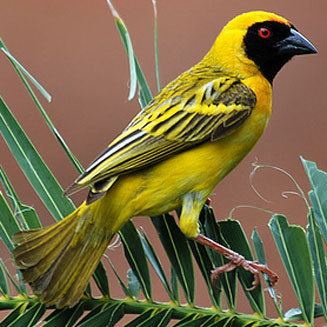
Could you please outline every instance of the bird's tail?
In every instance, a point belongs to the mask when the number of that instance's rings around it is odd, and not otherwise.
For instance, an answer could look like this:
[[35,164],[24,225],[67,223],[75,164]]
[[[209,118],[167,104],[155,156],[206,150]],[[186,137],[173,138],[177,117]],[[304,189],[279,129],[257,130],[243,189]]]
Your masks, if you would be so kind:
[[17,267],[21,270],[25,281],[30,284],[35,294],[39,296],[41,301],[49,305],[55,305],[59,308],[66,306],[72,307],[77,303],[82,296],[88,282],[96,268],[112,237],[102,228],[98,225],[93,217],[94,214],[90,207],[84,204],[61,221],[49,227],[21,232],[15,235],[14,241],[17,245],[13,253]]

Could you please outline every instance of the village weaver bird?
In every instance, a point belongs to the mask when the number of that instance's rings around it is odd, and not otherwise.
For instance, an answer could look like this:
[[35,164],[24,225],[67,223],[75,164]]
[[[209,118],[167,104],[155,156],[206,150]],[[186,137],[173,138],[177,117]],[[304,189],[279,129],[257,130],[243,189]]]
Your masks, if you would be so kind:
[[258,11],[243,14],[233,19],[223,28],[212,47],[200,62],[182,74],[164,88],[129,124],[126,128],[85,171],[65,193],[70,194],[86,187],[91,187],[86,201],[67,217],[52,226],[18,233],[15,237],[14,259],[24,278],[44,303],[58,307],[73,306],[80,300],[88,282],[113,236],[127,221],[135,216],[157,216],[181,207],[179,226],[185,236],[218,251],[230,259],[230,263],[216,269],[215,275],[239,266],[255,274],[257,284],[259,272],[267,273],[273,285],[277,280],[277,275],[266,266],[246,260],[240,255],[200,234],[198,220],[201,209],[217,184],[240,162],[256,143],[266,128],[272,109],[272,82],[279,70],[295,55],[315,53],[316,49],[288,20],[272,13]]

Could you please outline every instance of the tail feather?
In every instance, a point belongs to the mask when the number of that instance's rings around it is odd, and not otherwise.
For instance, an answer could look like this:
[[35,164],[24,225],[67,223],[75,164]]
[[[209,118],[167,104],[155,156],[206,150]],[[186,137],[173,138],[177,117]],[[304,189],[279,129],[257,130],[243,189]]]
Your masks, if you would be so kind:
[[[45,259],[49,257],[54,256],[56,252],[61,251],[65,244],[68,240],[66,238],[71,231],[72,227],[70,228],[62,228],[67,226],[62,224],[56,229],[50,229],[46,228],[38,230],[24,231],[19,233],[14,236],[14,241],[18,246],[14,249],[13,254],[14,255],[17,267],[21,269],[24,269],[35,266]],[[26,278],[26,282],[30,282],[30,280]],[[51,246],[48,244],[51,243]]]
[[[83,294],[85,288],[101,257],[107,246],[107,243],[95,250],[92,246],[88,246],[87,251],[72,251],[62,256],[67,260],[63,260],[60,264],[66,264],[70,257],[79,258],[70,264],[67,269],[69,273],[64,275],[59,273],[55,274],[56,278],[51,279],[51,287],[47,288],[51,291],[45,292],[42,295],[43,300],[50,304],[54,304],[53,299],[61,298],[60,299],[57,304],[58,307],[64,307],[68,302],[70,307],[78,302],[73,299],[80,299]],[[60,270],[59,265],[56,270]],[[81,289],[80,285],[85,285]],[[55,292],[51,292],[54,288]]]
[[16,235],[14,240],[17,245],[13,253],[17,265],[21,270],[24,278],[31,286],[35,294],[38,295],[41,301],[48,305],[55,305],[59,308],[66,306],[72,307],[77,303],[82,296],[87,284],[107,247],[111,237],[108,233],[106,233],[90,219],[90,213],[87,207],[84,205],[70,215],[55,225],[41,229],[21,232]]
[[[40,245],[41,247],[46,248],[43,252],[41,249],[33,249],[32,254],[28,253],[30,256],[23,257],[23,262],[24,266],[19,266],[23,271],[24,280],[29,283],[34,283],[40,276],[44,274],[49,270],[53,263],[57,262],[65,247],[67,247],[71,239],[67,237],[69,235],[60,235],[60,239],[59,237],[54,238],[51,243],[51,247],[46,245]],[[35,259],[33,261],[33,255]],[[61,240],[64,236],[65,238]],[[24,256],[24,253],[21,255]],[[40,251],[39,253],[36,251]]]

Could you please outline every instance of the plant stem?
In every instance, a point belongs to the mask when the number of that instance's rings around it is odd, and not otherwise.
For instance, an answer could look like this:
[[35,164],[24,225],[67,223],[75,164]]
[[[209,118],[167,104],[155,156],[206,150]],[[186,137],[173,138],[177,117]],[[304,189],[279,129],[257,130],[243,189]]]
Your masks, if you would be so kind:
[[155,65],[156,79],[157,89],[159,93],[161,89],[160,81],[160,77],[159,60],[158,38],[158,27],[157,16],[158,18],[157,11],[157,7],[156,0],[152,0],[153,7],[154,13],[154,41],[155,61]]
[[[182,319],[189,315],[206,316],[215,316],[220,319],[224,319],[234,317],[245,324],[252,322],[253,323],[274,323],[274,326],[286,326],[291,327],[304,326],[299,324],[287,323],[280,320],[271,320],[262,318],[257,315],[241,314],[236,313],[233,311],[223,311],[216,308],[207,308],[188,305],[177,305],[172,302],[166,303],[146,301],[147,300],[137,300],[132,298],[118,299],[111,299],[107,297],[97,298],[98,299],[84,297],[81,301],[85,304],[85,310],[90,311],[100,305],[122,304],[124,307],[124,312],[127,314],[141,314],[150,309],[153,310],[172,310],[172,319]],[[35,296],[23,296],[8,297],[0,296],[0,310],[8,310],[13,309],[24,303],[29,303],[32,305],[39,302],[38,298]]]

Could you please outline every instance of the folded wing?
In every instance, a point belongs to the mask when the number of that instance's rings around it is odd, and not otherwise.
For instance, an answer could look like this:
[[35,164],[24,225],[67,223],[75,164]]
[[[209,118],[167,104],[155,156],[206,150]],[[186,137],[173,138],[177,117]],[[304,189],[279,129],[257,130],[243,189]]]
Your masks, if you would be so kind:
[[212,79],[205,74],[206,78],[199,78],[190,74],[189,80],[180,85],[181,77],[171,83],[138,115],[132,121],[129,125],[85,171],[66,192],[67,195],[87,186],[91,186],[88,202],[92,202],[102,196],[114,183],[120,175],[127,174],[160,162],[172,155],[203,143],[217,140],[230,134],[245,121],[255,107],[256,99],[255,94],[239,80],[224,76]]

